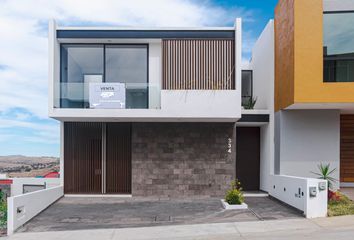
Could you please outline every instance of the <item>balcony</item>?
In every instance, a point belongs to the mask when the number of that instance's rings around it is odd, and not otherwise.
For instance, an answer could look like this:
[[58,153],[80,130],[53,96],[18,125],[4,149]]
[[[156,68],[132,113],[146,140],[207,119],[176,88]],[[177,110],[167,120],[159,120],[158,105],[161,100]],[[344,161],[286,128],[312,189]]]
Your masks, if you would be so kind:
[[57,95],[54,100],[54,108],[71,109],[71,108],[78,109],[160,109],[160,88],[158,85],[146,83],[120,83],[116,82],[108,83],[97,82],[75,83],[72,82],[68,83],[61,83],[56,85]]
[[59,120],[68,121],[110,121],[133,122],[166,121],[203,122],[208,121],[233,122],[237,120],[241,116],[240,91],[234,90],[162,90],[159,85],[149,84],[95,83],[60,83],[55,88],[57,93],[54,99],[54,108],[49,112],[49,116]]
[[53,73],[53,85],[49,86],[50,92],[53,96],[49,105],[49,116],[62,121],[119,121],[123,122],[176,121],[184,121],[205,122],[209,121],[234,122],[241,117],[241,91],[236,85],[236,77],[238,69],[235,64],[235,45],[234,40],[162,40],[164,41],[142,44],[73,44],[65,43],[58,46],[60,54],[56,55],[58,71]]

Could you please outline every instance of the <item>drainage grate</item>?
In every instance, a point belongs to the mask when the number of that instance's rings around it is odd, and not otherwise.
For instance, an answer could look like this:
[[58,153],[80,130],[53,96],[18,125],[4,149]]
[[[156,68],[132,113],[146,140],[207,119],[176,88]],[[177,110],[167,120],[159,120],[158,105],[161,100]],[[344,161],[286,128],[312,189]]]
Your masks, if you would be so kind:
[[159,216],[155,216],[155,222],[171,222],[172,220],[171,216],[157,215]]

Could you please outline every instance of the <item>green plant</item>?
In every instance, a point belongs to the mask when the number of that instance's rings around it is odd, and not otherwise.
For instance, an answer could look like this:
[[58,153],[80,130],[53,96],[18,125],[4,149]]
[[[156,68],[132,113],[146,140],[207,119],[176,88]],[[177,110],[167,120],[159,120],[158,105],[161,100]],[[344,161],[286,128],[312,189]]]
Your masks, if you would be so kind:
[[257,98],[249,97],[248,99],[243,106],[245,110],[246,109],[254,109],[254,107],[257,101]]
[[332,189],[334,182],[338,181],[337,180],[331,176],[336,170],[336,168],[335,168],[331,170],[330,168],[330,164],[324,164],[320,163],[322,164],[318,165],[319,173],[314,172],[310,172],[320,177],[317,178],[327,180],[328,184],[328,188],[331,189]]
[[5,196],[3,192],[1,190],[0,193],[0,227],[2,228],[6,226],[7,222],[7,201]]
[[334,200],[333,198],[328,201],[328,216],[334,216],[349,215],[353,215],[354,213],[354,202],[348,198],[348,197],[343,194],[339,192],[336,192],[336,196],[337,196]]
[[2,227],[6,226],[7,222],[7,206],[6,201],[1,201],[0,204],[0,227]]
[[244,201],[243,191],[242,190],[241,184],[237,179],[231,182],[231,187],[227,192],[225,197],[225,201],[229,204],[233,205],[234,204],[242,204]]

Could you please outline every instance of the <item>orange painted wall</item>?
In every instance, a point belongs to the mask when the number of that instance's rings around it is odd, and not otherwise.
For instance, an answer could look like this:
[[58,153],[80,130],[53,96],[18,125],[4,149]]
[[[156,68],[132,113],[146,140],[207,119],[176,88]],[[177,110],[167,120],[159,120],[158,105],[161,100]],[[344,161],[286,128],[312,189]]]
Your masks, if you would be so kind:
[[354,82],[342,83],[323,83],[323,0],[280,0],[275,11],[275,110],[277,111],[287,107],[295,103],[354,103]]

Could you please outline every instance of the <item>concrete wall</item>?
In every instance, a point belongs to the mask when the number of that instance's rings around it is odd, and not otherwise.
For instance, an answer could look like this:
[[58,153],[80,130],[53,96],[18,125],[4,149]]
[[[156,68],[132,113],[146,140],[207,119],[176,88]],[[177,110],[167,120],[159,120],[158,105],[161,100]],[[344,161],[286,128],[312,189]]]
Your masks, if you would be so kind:
[[254,47],[252,50],[252,59],[250,63],[250,66],[253,71],[253,96],[257,98],[257,102],[254,109],[267,109],[272,110],[274,107],[274,21],[270,20],[256,42]]
[[14,231],[37,215],[38,214],[61,197],[63,196],[63,187],[61,186],[51,188],[47,189],[16,196],[7,198],[7,231],[8,235],[12,235]]
[[132,131],[132,196],[187,197],[223,197],[232,180],[234,179],[235,169],[235,145],[235,123],[134,123]]
[[318,172],[317,165],[321,163],[330,163],[332,168],[337,168],[333,176],[339,180],[340,146],[340,112],[337,110],[288,110],[276,112],[280,133],[276,142],[280,142],[278,148],[280,164],[280,174],[285,175],[289,175],[303,177],[317,177],[310,171]]
[[11,196],[15,196],[23,194],[23,185],[45,185],[47,189],[48,188],[49,188],[61,185],[60,184],[60,178],[12,178],[13,182],[13,183],[11,186]]
[[[307,218],[326,217],[327,215],[327,181],[317,179],[296,177],[284,175],[271,175],[271,184],[272,186],[269,192],[270,195],[304,212],[304,214]],[[310,196],[310,188],[315,188],[317,193],[316,196]],[[319,186],[320,183],[324,184],[325,189],[320,189]]]
[[249,65],[253,72],[253,95],[257,98],[257,102],[255,106],[255,110],[262,109],[269,110],[269,123],[261,126],[260,128],[261,132],[260,158],[260,188],[265,191],[269,191],[270,183],[270,174],[273,174],[274,164],[274,86],[274,23],[271,19],[258,39],[252,51],[252,60]]
[[148,67],[149,81],[148,86],[149,84],[149,108],[152,109],[159,109],[161,105],[160,102],[161,81],[162,82],[161,76],[162,72],[161,68],[162,64],[162,49],[161,42],[155,43],[150,42],[152,43],[149,43],[149,62]]

